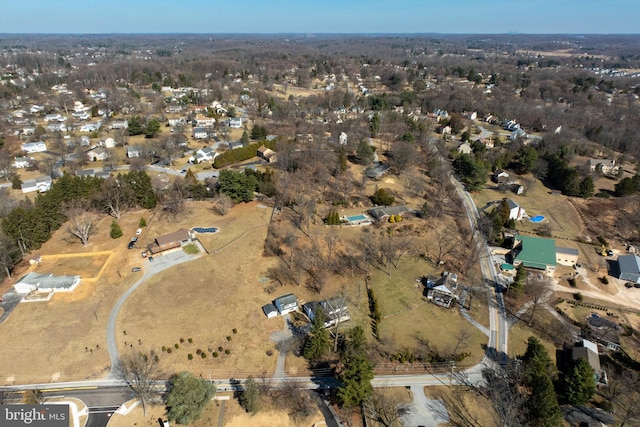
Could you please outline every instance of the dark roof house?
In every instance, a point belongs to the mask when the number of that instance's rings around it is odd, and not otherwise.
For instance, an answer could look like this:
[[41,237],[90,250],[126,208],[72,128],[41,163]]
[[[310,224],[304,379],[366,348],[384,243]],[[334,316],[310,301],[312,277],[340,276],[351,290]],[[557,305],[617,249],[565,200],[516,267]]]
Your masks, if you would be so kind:
[[376,207],[369,210],[368,212],[374,219],[385,222],[391,215],[402,215],[410,211],[407,207],[403,205],[398,206],[382,207]]
[[148,246],[149,251],[151,254],[155,254],[163,252],[172,249],[180,248],[184,244],[189,242],[193,240],[193,238],[189,231],[183,228],[182,228],[174,232],[163,236],[156,237],[155,241]]

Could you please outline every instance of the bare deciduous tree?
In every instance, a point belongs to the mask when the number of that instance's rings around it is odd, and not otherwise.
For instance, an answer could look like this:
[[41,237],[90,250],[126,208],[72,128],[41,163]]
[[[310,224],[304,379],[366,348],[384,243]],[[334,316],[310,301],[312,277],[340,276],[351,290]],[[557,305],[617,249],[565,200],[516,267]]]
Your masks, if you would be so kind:
[[122,183],[116,178],[110,177],[103,182],[100,194],[97,196],[101,203],[107,213],[117,219],[121,219],[120,218],[125,209],[129,207],[132,201],[132,196],[130,188]]
[[213,204],[213,209],[219,214],[223,216],[227,214],[233,206],[233,202],[229,196],[223,193],[219,193],[214,199]]
[[363,403],[364,407],[365,415],[370,419],[381,424],[386,427],[402,426],[401,418],[409,411],[410,404],[405,403],[396,395],[389,393],[386,388],[376,388],[373,392],[372,396]]
[[87,203],[80,201],[76,201],[66,205],[66,213],[69,223],[67,230],[71,236],[79,239],[83,245],[87,245],[90,238],[92,236],[97,232],[96,227],[98,221],[98,217],[94,212],[90,210]]
[[139,351],[131,351],[121,357],[115,371],[117,377],[125,382],[135,396],[140,402],[146,416],[146,404],[155,394],[154,387],[156,382],[162,377],[158,365],[158,359],[152,350],[148,355]]

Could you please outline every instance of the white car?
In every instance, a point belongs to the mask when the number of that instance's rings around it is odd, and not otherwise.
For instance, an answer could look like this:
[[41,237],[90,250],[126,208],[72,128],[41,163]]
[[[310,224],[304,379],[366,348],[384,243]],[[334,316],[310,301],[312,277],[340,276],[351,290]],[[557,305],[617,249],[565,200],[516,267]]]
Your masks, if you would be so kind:
[[138,235],[141,235],[142,231],[142,230],[140,227],[138,230],[137,228],[136,235],[140,236]]

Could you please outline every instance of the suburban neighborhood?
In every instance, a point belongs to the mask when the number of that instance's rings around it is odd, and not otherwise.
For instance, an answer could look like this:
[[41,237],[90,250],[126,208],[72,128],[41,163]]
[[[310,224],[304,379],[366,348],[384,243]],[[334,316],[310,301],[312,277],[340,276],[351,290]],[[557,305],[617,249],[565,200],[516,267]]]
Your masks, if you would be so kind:
[[[607,37],[578,41],[572,36],[546,36],[537,41],[506,34],[491,42],[479,37],[313,37],[134,36],[128,41],[115,34],[112,39],[25,36],[20,44],[0,37],[0,338],[5,344],[0,355],[0,404],[42,404],[57,401],[69,406],[73,425],[252,425],[314,426],[527,425],[636,425],[640,422],[638,368],[640,361],[640,196],[638,127],[640,66],[633,37],[610,53]],[[201,404],[181,401],[196,389]],[[594,53],[584,54],[581,42],[588,43]]]

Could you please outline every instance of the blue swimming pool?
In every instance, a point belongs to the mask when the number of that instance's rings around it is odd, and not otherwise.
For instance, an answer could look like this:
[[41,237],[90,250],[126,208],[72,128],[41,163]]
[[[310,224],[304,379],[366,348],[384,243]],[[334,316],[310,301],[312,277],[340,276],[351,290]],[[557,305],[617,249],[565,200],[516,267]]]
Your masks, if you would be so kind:
[[539,215],[529,218],[529,221],[534,223],[538,223],[544,220],[545,218],[545,217],[541,215]]
[[214,233],[218,231],[218,229],[214,227],[207,228],[199,227],[194,227],[191,229],[197,233]]
[[352,222],[357,221],[362,221],[367,219],[367,218],[364,214],[360,214],[358,215],[348,216],[346,217],[348,221]]

